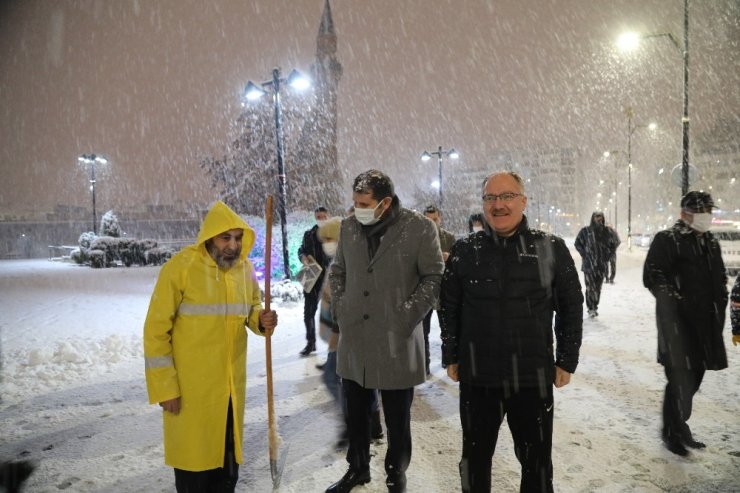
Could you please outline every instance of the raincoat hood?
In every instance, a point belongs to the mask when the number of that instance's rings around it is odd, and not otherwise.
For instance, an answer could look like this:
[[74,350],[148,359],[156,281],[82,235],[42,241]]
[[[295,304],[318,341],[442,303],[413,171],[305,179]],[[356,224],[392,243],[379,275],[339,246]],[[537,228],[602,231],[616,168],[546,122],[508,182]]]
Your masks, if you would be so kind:
[[233,229],[242,229],[244,232],[240,260],[246,259],[254,244],[255,240],[255,232],[244,220],[223,202],[219,200],[214,203],[204,219],[197,237],[196,246],[204,245],[206,241],[226,231]]

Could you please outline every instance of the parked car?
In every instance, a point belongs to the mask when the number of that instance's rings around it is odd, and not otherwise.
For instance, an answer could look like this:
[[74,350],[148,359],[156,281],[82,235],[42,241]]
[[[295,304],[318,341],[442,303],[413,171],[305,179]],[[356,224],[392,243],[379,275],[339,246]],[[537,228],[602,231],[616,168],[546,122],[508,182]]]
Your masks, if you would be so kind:
[[652,240],[653,235],[649,233],[636,233],[632,235],[632,244],[635,246],[647,248],[649,247]]
[[719,242],[724,263],[729,275],[737,275],[740,270],[740,229],[728,228],[712,228],[712,233]]

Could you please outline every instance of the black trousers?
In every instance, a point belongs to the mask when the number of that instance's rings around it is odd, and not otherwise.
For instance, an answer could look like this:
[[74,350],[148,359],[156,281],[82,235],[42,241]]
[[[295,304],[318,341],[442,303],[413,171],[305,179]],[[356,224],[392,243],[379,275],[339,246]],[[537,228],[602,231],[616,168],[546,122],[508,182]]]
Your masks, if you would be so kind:
[[[410,411],[413,400],[414,391],[413,387],[408,389],[390,390],[380,390],[381,397],[386,426],[388,443],[385,461],[386,474],[390,477],[404,474],[409,465],[412,451],[412,444],[410,424]],[[364,388],[354,381],[344,378],[342,382],[347,405],[347,411],[349,444],[347,458],[350,468],[359,471],[368,470],[370,461],[371,421],[372,405],[375,393],[374,389]]]
[[608,268],[607,272],[605,276],[605,279],[607,279],[611,282],[613,282],[615,277],[616,271],[616,263],[617,259],[616,254],[615,254],[610,257],[608,264]]
[[306,339],[308,343],[315,344],[316,337],[315,324],[315,316],[317,311],[320,298],[320,289],[315,289],[308,293],[304,292],[304,322],[306,329]]
[[605,275],[603,271],[596,272],[584,272],[584,278],[586,287],[585,296],[586,304],[588,310],[597,310],[600,299],[601,291]]
[[234,430],[233,425],[232,406],[230,400],[227,415],[227,424],[225,436],[225,443],[224,466],[220,468],[195,472],[174,468],[176,489],[177,493],[233,493],[238,480],[239,466],[235,459]]
[[460,382],[460,415],[463,433],[462,459],[459,465],[463,492],[478,493],[491,492],[491,466],[500,427],[505,415],[513,438],[516,456],[521,465],[521,474],[520,492],[553,492],[553,469],[551,460],[553,421],[553,399],[552,386],[548,386],[544,396],[539,388],[523,388],[513,394],[505,389],[473,386]]
[[663,436],[667,438],[677,437],[681,439],[687,439],[692,437],[690,429],[687,422],[691,416],[694,395],[699,389],[705,373],[705,369],[673,369],[666,367],[665,372],[668,382],[665,389],[663,405]]
[[430,310],[425,316],[422,323],[423,327],[424,340],[425,344],[425,353],[426,371],[428,375],[430,372],[430,349],[429,338],[431,326],[431,320],[434,310]]

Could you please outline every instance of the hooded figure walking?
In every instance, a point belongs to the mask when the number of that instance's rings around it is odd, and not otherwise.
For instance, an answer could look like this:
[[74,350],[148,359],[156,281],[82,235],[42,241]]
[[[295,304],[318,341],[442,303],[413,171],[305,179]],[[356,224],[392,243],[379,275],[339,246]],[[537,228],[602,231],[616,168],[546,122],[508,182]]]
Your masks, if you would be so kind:
[[589,226],[583,227],[579,232],[575,241],[575,247],[582,258],[582,268],[586,287],[585,298],[589,317],[594,318],[598,316],[598,307],[602,286],[605,278],[612,253],[616,250],[615,238],[605,224],[604,212],[596,211],[592,214]]
[[158,403],[163,409],[165,463],[175,469],[176,488],[179,493],[202,491],[234,492],[238,478],[238,465],[242,463],[242,434],[245,403],[247,328],[257,335],[271,334],[277,324],[277,313],[263,310],[260,290],[253,267],[247,256],[255,241],[255,233],[238,215],[219,200],[211,208],[203,221],[196,243],[183,249],[162,267],[152,296],[144,328],[144,349],[146,381],[150,404]]

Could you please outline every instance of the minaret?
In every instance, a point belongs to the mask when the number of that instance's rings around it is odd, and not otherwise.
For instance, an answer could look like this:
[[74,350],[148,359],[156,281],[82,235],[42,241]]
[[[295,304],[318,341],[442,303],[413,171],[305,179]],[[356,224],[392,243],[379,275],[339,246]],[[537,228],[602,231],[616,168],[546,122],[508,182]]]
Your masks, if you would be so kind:
[[312,75],[314,79],[317,93],[317,102],[323,117],[327,119],[333,133],[334,154],[336,157],[336,132],[337,110],[336,105],[339,81],[342,74],[342,67],[337,58],[337,39],[329,0],[325,0],[324,8],[317,38],[316,60],[312,67]]
[[292,165],[294,170],[290,197],[295,201],[293,208],[300,207],[310,210],[319,205],[324,205],[334,214],[341,214],[345,207],[346,195],[344,173],[338,163],[337,140],[337,104],[338,86],[342,71],[342,67],[337,58],[337,37],[334,27],[329,0],[325,1],[317,38],[317,47],[315,61],[310,68],[315,98],[315,102],[305,120],[297,147],[296,159]]

